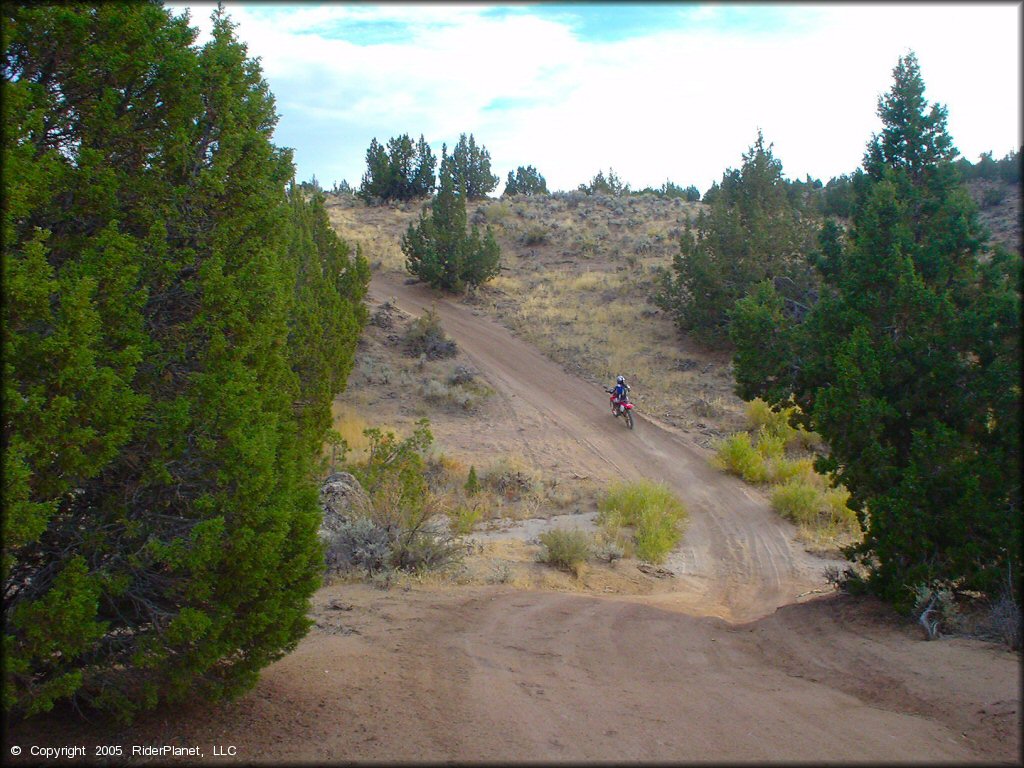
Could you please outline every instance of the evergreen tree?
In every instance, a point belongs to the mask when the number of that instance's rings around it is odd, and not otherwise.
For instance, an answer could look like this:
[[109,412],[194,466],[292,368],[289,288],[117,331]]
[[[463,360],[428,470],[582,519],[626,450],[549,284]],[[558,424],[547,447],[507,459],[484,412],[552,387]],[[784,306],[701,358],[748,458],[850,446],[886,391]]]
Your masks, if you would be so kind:
[[392,167],[387,152],[384,147],[380,145],[374,136],[366,153],[367,170],[362,179],[358,195],[366,204],[387,200],[393,188]]
[[768,287],[736,312],[737,375],[746,396],[760,394],[779,405],[792,395],[804,414],[801,418],[827,440],[831,454],[818,465],[847,487],[865,528],[864,542],[849,552],[870,568],[872,588],[889,600],[906,604],[913,585],[941,583],[995,594],[1011,572],[1020,575],[1019,399],[1020,353],[1020,258],[998,248],[983,259],[984,234],[953,163],[956,151],[946,128],[946,109],[927,105],[917,59],[912,53],[897,62],[892,90],[878,101],[883,130],[868,143],[849,233],[844,237],[834,225],[823,232],[817,266],[824,283],[822,296],[803,322],[785,322]]
[[670,273],[665,274],[658,302],[672,314],[678,327],[708,346],[721,347],[728,343],[729,314],[736,302],[758,283],[767,279],[778,281],[793,301],[798,301],[813,289],[812,275],[804,260],[813,231],[788,196],[781,163],[773,156],[771,146],[766,147],[759,130],[756,142],[744,156],[741,170],[727,170],[707,211],[698,216],[695,233],[688,225]]
[[411,139],[407,133],[389,140],[387,149],[388,161],[388,176],[390,183],[385,195],[386,199],[408,200],[415,196],[414,183],[417,170],[415,163],[416,159],[416,151]]
[[462,134],[452,153],[452,169],[456,189],[464,189],[466,200],[484,199],[497,186],[499,178],[491,173],[490,154],[484,146],[477,147],[473,134]]
[[455,164],[443,145],[438,192],[431,204],[429,216],[426,210],[422,212],[418,223],[410,226],[402,239],[401,248],[406,257],[406,267],[409,272],[432,286],[455,292],[479,285],[496,275],[500,268],[500,250],[489,227],[482,238],[475,224],[467,236],[466,192],[463,186],[457,186]]
[[[199,695],[218,697],[237,693],[254,682],[259,669],[294,646],[306,631],[308,600],[322,572],[316,478],[329,390],[342,386],[364,316],[365,260],[351,258],[293,195],[292,208],[283,191],[294,175],[290,154],[270,142],[276,119],[273,98],[222,9],[216,10],[211,41],[197,49],[187,17],[176,18],[155,3],[84,6],[5,6],[2,72],[6,198],[3,212],[4,456],[4,707],[9,712],[32,715],[69,696],[129,719],[138,710]],[[314,254],[295,239],[297,217],[310,220]]]
[[434,187],[434,171],[436,160],[422,135],[415,146],[407,133],[390,139],[385,147],[380,145],[374,137],[366,154],[367,170],[363,177],[359,195],[367,204],[377,204],[393,200],[409,200],[430,195]]
[[599,170],[589,184],[581,184],[578,188],[579,191],[584,192],[589,195],[600,194],[618,196],[625,194],[629,194],[631,187],[627,184],[623,184],[612,168],[609,168],[609,173],[607,177],[604,175],[603,170]]
[[526,195],[545,195],[549,194],[544,177],[532,166],[519,166],[514,174],[509,172],[503,196]]
[[435,186],[435,171],[437,164],[437,160],[424,138],[422,133],[416,146],[416,156],[415,171],[412,181],[412,197],[428,197],[433,193]]

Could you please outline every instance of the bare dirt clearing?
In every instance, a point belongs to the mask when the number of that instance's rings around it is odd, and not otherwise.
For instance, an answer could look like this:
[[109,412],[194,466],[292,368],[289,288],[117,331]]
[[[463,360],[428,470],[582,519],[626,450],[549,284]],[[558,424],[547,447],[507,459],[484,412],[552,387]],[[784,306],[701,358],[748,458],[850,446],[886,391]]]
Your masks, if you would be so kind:
[[594,568],[578,580],[531,562],[530,535],[517,528],[481,537],[482,552],[469,564],[478,569],[497,559],[517,565],[529,586],[423,583],[381,591],[365,584],[336,583],[322,588],[313,599],[315,627],[294,652],[265,670],[255,689],[235,702],[153,714],[129,728],[82,723],[63,714],[17,728],[9,740],[23,745],[116,744],[199,746],[209,760],[215,745],[236,747],[236,753],[217,759],[267,763],[409,761],[731,761],[1014,762],[1019,760],[1019,657],[988,643],[955,639],[924,642],[914,626],[897,621],[871,601],[821,594],[825,561],[802,551],[792,527],[772,514],[759,492],[709,467],[704,450],[683,434],[642,417],[631,434],[609,415],[601,388],[575,378],[468,305],[439,298],[422,287],[405,285],[400,275],[374,275],[374,300],[392,299],[414,315],[435,303],[445,328],[498,393],[476,418],[435,414],[434,431],[447,446],[468,445],[477,457],[490,450],[518,451],[566,476],[649,478],[670,484],[690,509],[690,525],[663,578],[641,573],[630,563]]

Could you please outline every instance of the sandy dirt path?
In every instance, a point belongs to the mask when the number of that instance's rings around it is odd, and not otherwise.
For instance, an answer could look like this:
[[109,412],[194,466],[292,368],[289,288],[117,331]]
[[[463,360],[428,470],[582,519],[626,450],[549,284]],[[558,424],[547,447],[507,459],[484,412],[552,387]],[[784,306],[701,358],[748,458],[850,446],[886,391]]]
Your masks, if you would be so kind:
[[418,316],[434,305],[447,332],[510,404],[518,426],[515,438],[529,455],[542,466],[555,467],[570,461],[578,469],[606,479],[648,479],[665,483],[677,493],[691,514],[682,546],[672,556],[667,566],[679,577],[680,589],[671,595],[651,599],[685,605],[690,612],[740,621],[762,616],[826,586],[822,573],[828,561],[809,555],[794,539],[795,529],[770,510],[763,495],[735,478],[725,475],[708,464],[708,454],[682,435],[638,413],[636,428],[631,432],[611,415],[603,389],[570,374],[474,308],[438,297],[437,293],[421,285],[406,285],[402,278],[375,276],[370,292],[379,300],[393,300],[403,310]]
[[794,529],[771,513],[763,496],[708,466],[703,450],[643,416],[632,433],[610,416],[602,389],[567,373],[469,306],[444,300],[423,288],[375,275],[371,291],[377,300],[392,298],[414,315],[435,303],[445,328],[506,401],[499,418],[478,427],[492,439],[514,441],[539,463],[601,478],[649,478],[669,484],[689,507],[690,525],[670,567],[678,574],[669,590],[643,596],[601,596],[489,586],[428,586],[382,591],[367,585],[339,583],[320,589],[312,602],[316,626],[295,651],[266,669],[254,690],[230,704],[206,704],[148,715],[129,728],[57,715],[14,730],[7,744],[50,746],[105,743],[123,745],[129,765],[151,761],[129,756],[132,745],[197,746],[208,762],[312,763],[641,761],[691,762],[781,761],[907,763],[1020,762],[1019,656],[991,644],[957,638],[925,643],[914,630],[871,601],[818,595],[824,563],[794,543]]

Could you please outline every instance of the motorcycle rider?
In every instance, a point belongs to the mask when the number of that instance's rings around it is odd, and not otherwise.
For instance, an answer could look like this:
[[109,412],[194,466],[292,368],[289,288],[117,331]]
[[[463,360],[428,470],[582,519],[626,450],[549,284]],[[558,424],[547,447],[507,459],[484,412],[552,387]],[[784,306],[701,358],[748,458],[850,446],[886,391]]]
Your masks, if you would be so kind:
[[630,388],[626,382],[624,376],[618,375],[616,379],[616,387],[604,390],[612,395],[611,402],[612,415],[619,416],[619,407],[628,400],[628,394]]

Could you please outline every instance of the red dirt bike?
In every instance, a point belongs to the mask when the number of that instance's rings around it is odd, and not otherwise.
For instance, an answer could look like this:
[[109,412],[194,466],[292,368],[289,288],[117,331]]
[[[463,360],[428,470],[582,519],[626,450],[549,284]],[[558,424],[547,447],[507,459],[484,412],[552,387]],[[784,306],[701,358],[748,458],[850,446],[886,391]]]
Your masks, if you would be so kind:
[[632,430],[634,426],[634,420],[632,412],[634,408],[634,404],[629,401],[628,393],[622,400],[616,400],[614,394],[614,390],[605,388],[605,391],[612,395],[610,401],[613,415],[617,416],[622,415],[628,428]]

